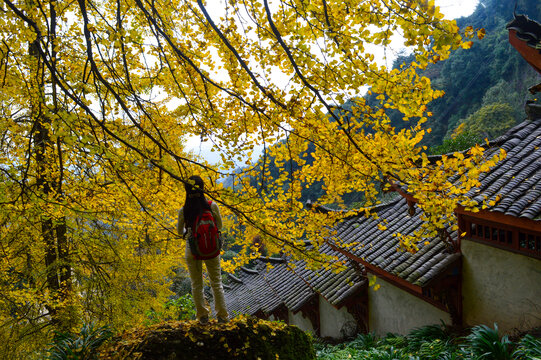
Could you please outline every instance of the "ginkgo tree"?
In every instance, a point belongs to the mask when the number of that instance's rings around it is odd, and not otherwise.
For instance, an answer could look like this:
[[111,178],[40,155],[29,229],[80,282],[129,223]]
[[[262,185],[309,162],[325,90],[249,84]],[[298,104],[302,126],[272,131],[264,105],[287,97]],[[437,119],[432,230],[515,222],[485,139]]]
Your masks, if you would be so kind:
[[[341,204],[343,195],[354,191],[364,193],[363,213],[373,216],[380,184],[405,186],[417,199],[426,223],[418,232],[417,238],[432,236],[455,221],[453,211],[459,201],[468,208],[477,206],[462,195],[478,184],[477,176],[505,154],[486,160],[479,146],[466,155],[444,157],[437,163],[430,162],[419,144],[426,132],[427,104],[444,93],[431,88],[430,80],[418,74],[430,64],[445,60],[454,49],[471,47],[473,36],[483,37],[483,30],[459,29],[454,20],[446,20],[432,1],[392,0],[248,1],[46,0],[3,0],[0,18],[0,104],[0,204],[0,319],[3,337],[24,336],[50,324],[65,330],[91,318],[125,327],[144,320],[144,310],[157,305],[169,295],[166,278],[173,267],[182,265],[184,243],[175,232],[176,213],[183,201],[183,183],[195,173],[207,180],[207,196],[220,205],[229,237],[246,250],[224,268],[231,269],[248,261],[253,237],[260,236],[270,251],[305,259],[309,265],[325,266],[330,263],[316,250],[331,234],[332,225],[352,212],[317,213],[300,202],[302,189],[322,182],[325,194],[316,204]],[[384,66],[378,49],[387,49],[397,38],[416,60],[396,68]],[[185,143],[190,135],[212,142],[223,161],[214,165],[191,153]],[[386,114],[387,109],[400,111],[410,126],[395,131]],[[239,174],[235,167],[262,146],[265,150],[257,166],[248,164]],[[377,106],[369,106],[361,96],[366,89],[380,100]],[[414,252],[417,239],[402,237],[403,248]],[[234,173],[235,185],[226,189],[218,180]],[[279,169],[289,169],[272,178],[269,169],[270,158]],[[349,99],[353,107],[341,106]],[[307,250],[305,240],[314,245]]]

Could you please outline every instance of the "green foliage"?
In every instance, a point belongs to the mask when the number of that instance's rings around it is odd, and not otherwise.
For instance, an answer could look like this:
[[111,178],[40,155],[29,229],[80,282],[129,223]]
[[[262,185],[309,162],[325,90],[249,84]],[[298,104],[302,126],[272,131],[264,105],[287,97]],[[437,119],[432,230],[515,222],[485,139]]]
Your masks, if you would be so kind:
[[453,137],[444,139],[443,143],[441,145],[432,147],[429,150],[430,154],[447,154],[455,152],[462,151],[482,142],[483,139],[479,135],[469,132],[462,132],[462,133]]
[[512,344],[507,335],[500,338],[497,325],[494,323],[494,329],[484,325],[475,326],[471,331],[470,335],[466,336],[465,352],[470,354],[473,357],[477,359],[504,360],[511,360],[511,353],[510,349]]
[[515,110],[507,103],[496,103],[492,102],[484,106],[463,120],[451,136],[443,140],[442,145],[430,147],[430,154],[446,154],[467,149],[474,145],[484,142],[484,139],[493,139],[501,135],[516,123]]
[[528,334],[521,339],[513,355],[513,359],[520,360],[530,360],[541,359],[541,339],[538,339]]
[[188,294],[177,298],[169,300],[166,304],[166,310],[172,309],[174,315],[172,320],[189,320],[195,318],[195,306],[191,295]]
[[390,333],[388,333],[387,335],[378,342],[378,346],[385,349],[392,348],[403,348],[407,346],[407,341],[406,337]]
[[338,349],[335,347],[327,347],[317,351],[317,359],[330,360],[348,360],[352,359],[365,360],[415,360],[419,358],[409,356],[401,349],[397,349],[393,347],[385,348],[374,348],[367,350],[358,350],[349,346],[342,349]]
[[94,324],[84,324],[79,334],[63,333],[56,333],[53,342],[48,350],[48,355],[45,359],[52,360],[90,360],[97,359],[97,349],[112,336],[113,332],[110,327],[105,326],[94,328]]
[[353,348],[359,350],[366,350],[376,346],[378,342],[378,340],[377,336],[373,333],[369,333],[367,334],[360,334],[352,341],[348,344],[348,347]]
[[419,358],[422,360],[440,359],[442,356],[454,353],[456,349],[450,342],[438,339],[434,339],[436,340],[429,341],[422,343],[418,350]]
[[412,360],[416,359],[411,357],[402,349],[397,349],[391,346],[392,347],[381,349],[373,349],[369,351],[365,351],[363,355],[365,355],[360,359],[373,360]]
[[524,107],[522,106],[525,102],[525,98],[524,93],[520,93],[510,88],[509,83],[502,79],[500,79],[497,83],[488,89],[483,97],[482,106],[484,106],[496,103],[505,104],[509,104],[513,109],[513,118],[518,121],[519,121],[525,117]]
[[334,347],[330,346],[328,347],[324,347],[316,351],[317,359],[329,360],[333,360],[352,359],[352,358],[359,359],[359,350],[353,348],[347,347],[343,349],[338,349]]
[[195,319],[195,306],[192,299],[191,294],[186,294],[177,298],[168,300],[164,305],[163,311],[157,311],[153,309],[147,311],[146,314],[148,318],[147,325],[153,324],[164,321],[177,320],[175,321],[186,320],[190,320]]
[[414,360],[418,358],[411,357],[406,348],[407,344],[406,337],[390,333],[380,339],[374,333],[360,334],[352,341],[346,344],[341,344],[333,346],[316,345],[317,355],[317,359],[333,360],[352,359],[375,360]]
[[524,336],[517,344],[516,350],[511,354],[511,350],[514,344],[505,336],[499,338],[497,325],[493,329],[483,325],[472,328],[470,334],[465,337],[457,337],[443,323],[439,325],[430,325],[414,329],[406,337],[389,333],[384,337],[379,339],[373,334],[362,334],[352,341],[347,343],[332,346],[319,343],[314,344],[318,359],[332,360],[353,359],[376,360],[495,360],[541,360],[541,340],[529,335]]
[[504,132],[515,124],[515,120],[513,117],[514,109],[508,104],[494,103],[484,106],[464,120],[465,128],[463,129],[467,132],[480,135],[484,138],[492,139],[504,133]]
[[441,343],[445,343],[451,340],[450,334],[445,324],[443,323],[439,325],[430,325],[417,328],[413,329],[407,336],[408,347],[408,351],[413,352],[419,351],[423,345],[427,343],[431,343],[437,340]]

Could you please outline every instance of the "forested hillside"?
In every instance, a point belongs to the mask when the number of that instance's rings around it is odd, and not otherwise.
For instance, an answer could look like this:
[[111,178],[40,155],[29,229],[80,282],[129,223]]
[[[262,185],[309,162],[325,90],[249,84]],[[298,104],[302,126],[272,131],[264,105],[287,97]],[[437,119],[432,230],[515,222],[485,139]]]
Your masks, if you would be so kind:
[[[475,28],[482,27],[486,30],[485,38],[476,42],[470,50],[458,50],[446,61],[428,67],[424,75],[431,79],[433,87],[445,91],[445,96],[433,102],[429,107],[433,114],[427,125],[432,128],[432,133],[425,138],[428,145],[438,145],[462,122],[466,122],[467,127],[473,132],[482,132],[479,136],[493,138],[506,129],[499,126],[505,122],[507,128],[524,119],[524,103],[530,96],[527,89],[541,80],[539,76],[509,43],[506,25],[513,17],[515,0],[482,0],[471,16],[457,19],[458,26],[463,28],[469,25]],[[536,1],[518,0],[516,14],[525,14],[537,21],[541,21],[541,3]],[[483,123],[483,132],[476,128],[475,123]]]
[[[506,24],[513,19],[515,8],[515,0],[482,0],[472,15],[457,19],[457,25],[461,28],[469,27],[486,29],[486,36],[481,40],[476,40],[472,48],[467,50],[459,50],[452,54],[448,60],[431,65],[423,72],[423,76],[430,78],[433,88],[445,91],[445,96],[434,101],[428,106],[433,115],[426,123],[426,128],[431,128],[431,132],[426,135],[423,142],[433,153],[453,151],[481,142],[486,138],[494,138],[525,118],[524,105],[527,99],[532,98],[527,89],[541,81],[541,76],[531,68],[515,49],[509,44]],[[260,168],[261,178],[251,180],[254,184],[260,182],[264,191],[265,183],[264,178],[278,178],[278,169],[275,165],[272,157],[263,155],[256,166]],[[518,0],[516,10],[516,14],[525,14],[532,19],[541,21],[541,3],[534,1]],[[303,191],[303,200],[317,199],[324,194],[321,183],[317,183]],[[392,125],[399,129],[410,126],[413,122],[404,122],[402,118],[403,114],[395,110],[387,112],[391,120]],[[441,144],[451,137],[454,130],[463,122],[462,133],[452,146]],[[349,207],[362,200],[362,194],[356,193],[344,196],[344,201]],[[396,59],[393,66],[398,67],[404,63],[409,63],[414,59],[404,54]],[[365,100],[373,107],[379,107],[379,102],[374,95],[366,95]],[[295,171],[299,166],[295,163],[285,165],[287,171]],[[354,106],[354,99],[345,103],[342,107],[349,110]],[[225,182],[225,186],[232,186],[234,178],[230,177]],[[311,155],[306,155],[307,164],[312,164]],[[264,175],[262,160],[266,165]],[[313,144],[306,153],[313,151]]]

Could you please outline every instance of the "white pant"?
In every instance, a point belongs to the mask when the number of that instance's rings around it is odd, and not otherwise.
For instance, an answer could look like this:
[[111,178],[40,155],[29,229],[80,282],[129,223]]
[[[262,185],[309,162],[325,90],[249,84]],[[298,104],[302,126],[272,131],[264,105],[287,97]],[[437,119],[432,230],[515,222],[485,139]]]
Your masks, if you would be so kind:
[[198,260],[193,257],[189,246],[187,243],[186,246],[185,257],[191,281],[191,286],[193,299],[195,306],[197,319],[209,316],[210,310],[205,302],[202,266],[203,262],[205,263],[213,292],[216,314],[218,318],[224,319],[228,319],[228,314],[225,302],[224,292],[221,279],[220,256],[206,260]]

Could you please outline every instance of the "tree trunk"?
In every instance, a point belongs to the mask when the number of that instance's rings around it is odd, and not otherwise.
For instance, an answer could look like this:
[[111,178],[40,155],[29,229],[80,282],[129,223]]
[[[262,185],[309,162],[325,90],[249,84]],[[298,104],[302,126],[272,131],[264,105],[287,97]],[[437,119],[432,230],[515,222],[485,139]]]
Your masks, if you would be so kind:
[[[36,183],[38,191],[46,202],[50,201],[59,202],[62,198],[62,177],[63,173],[62,154],[60,141],[55,144],[50,135],[51,128],[51,118],[56,115],[58,108],[56,93],[56,87],[53,76],[51,81],[52,95],[52,106],[47,106],[45,91],[46,78],[45,73],[46,68],[39,49],[39,39],[29,45],[29,53],[34,59],[33,69],[34,89],[36,97],[31,110],[34,123],[34,132],[33,136],[36,167]],[[41,226],[41,235],[45,249],[46,281],[46,286],[53,299],[54,304],[47,307],[55,325],[61,328],[67,327],[66,321],[70,322],[69,318],[60,314],[65,306],[71,290],[71,271],[69,259],[69,246],[65,216],[55,217],[43,209],[40,216]],[[56,27],[56,16],[53,2],[51,6],[51,22],[49,39],[52,49],[52,60],[53,68],[56,64],[54,45],[53,47]]]

